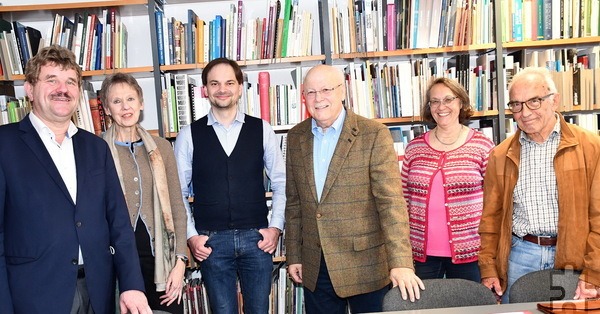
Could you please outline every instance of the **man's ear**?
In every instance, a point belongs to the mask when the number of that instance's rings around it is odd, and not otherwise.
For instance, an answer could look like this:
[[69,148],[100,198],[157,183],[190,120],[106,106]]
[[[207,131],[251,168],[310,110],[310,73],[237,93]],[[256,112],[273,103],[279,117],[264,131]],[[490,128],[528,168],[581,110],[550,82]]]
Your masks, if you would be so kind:
[[206,86],[202,86],[201,91],[203,99],[204,98],[208,98],[208,95]]
[[557,92],[555,92],[553,96],[553,102],[552,107],[554,111],[558,111],[559,110],[560,98],[560,94]]
[[26,81],[24,84],[24,88],[27,96],[30,100],[33,100],[33,85],[30,83]]

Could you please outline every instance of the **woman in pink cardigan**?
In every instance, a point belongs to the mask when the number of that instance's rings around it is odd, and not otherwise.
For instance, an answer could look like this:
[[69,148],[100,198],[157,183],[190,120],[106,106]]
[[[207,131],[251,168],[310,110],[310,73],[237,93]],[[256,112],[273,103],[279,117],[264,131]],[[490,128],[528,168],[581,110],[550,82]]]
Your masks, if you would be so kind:
[[416,273],[421,279],[444,278],[461,278],[480,282],[480,275],[477,263],[480,241],[478,229],[483,207],[483,180],[489,153],[494,146],[493,142],[480,132],[465,126],[474,113],[467,92],[457,81],[446,78],[437,78],[428,87],[422,113],[423,120],[436,126],[432,130],[414,139],[407,145],[402,166],[402,184],[409,211],[410,234]]

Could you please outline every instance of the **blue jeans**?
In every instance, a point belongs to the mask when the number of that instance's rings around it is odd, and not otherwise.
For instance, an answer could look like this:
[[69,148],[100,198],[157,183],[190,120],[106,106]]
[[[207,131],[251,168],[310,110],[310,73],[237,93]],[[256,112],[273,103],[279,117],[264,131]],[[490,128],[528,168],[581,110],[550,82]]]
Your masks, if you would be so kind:
[[554,268],[554,262],[556,247],[554,246],[543,246],[523,240],[519,237],[512,235],[512,243],[508,265],[508,275],[507,288],[504,292],[502,298],[502,303],[509,303],[509,291],[515,281],[526,274],[536,271],[541,270]]
[[238,274],[243,298],[243,309],[245,314],[263,314],[268,312],[269,306],[269,296],[271,289],[271,275],[273,267],[271,255],[259,249],[257,243],[262,240],[262,236],[257,229],[246,229],[242,230],[227,230],[221,231],[199,232],[200,234],[209,236],[205,246],[212,248],[212,252],[207,259],[200,264],[201,273],[207,290],[212,313],[217,314],[238,314],[237,287]]
[[348,305],[352,313],[383,312],[383,299],[386,292],[390,290],[388,286],[383,288],[369,293],[357,295],[346,298],[339,297],[335,292],[329,276],[325,261],[322,254],[321,259],[320,268],[315,291],[313,292],[304,287],[304,297],[306,314],[319,314],[323,313],[332,314],[346,314]]
[[415,271],[417,276],[421,279],[455,278],[459,278],[474,281],[479,283],[481,281],[479,268],[477,261],[473,262],[460,264],[453,264],[451,257],[426,256],[426,262],[419,262],[415,261]]

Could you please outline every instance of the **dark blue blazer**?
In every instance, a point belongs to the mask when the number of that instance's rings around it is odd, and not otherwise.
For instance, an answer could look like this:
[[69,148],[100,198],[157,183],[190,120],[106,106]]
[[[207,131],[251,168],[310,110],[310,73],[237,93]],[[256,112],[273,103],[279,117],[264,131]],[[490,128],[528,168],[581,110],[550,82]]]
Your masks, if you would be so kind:
[[54,163],[27,115],[21,122],[0,126],[0,313],[68,313],[71,308],[76,285],[78,264],[78,247],[81,246],[85,266],[86,280],[94,313],[114,313],[115,276],[118,280],[120,291],[133,290],[145,291],[133,233],[124,198],[111,154],[105,141],[90,133],[80,129],[73,138],[77,176],[77,201],[73,201]]

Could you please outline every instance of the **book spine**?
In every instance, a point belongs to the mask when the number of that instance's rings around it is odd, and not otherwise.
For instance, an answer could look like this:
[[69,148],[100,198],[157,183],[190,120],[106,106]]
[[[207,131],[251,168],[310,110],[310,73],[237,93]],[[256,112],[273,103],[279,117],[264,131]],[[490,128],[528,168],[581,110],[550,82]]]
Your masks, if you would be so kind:
[[395,50],[396,48],[396,23],[395,10],[395,6],[392,2],[391,4],[387,4],[387,10],[386,14],[387,24],[387,50]]
[[169,54],[168,56],[170,60],[170,64],[176,64],[175,55],[174,34],[174,30],[172,21],[167,20],[167,32],[168,40]]
[[270,76],[269,72],[262,71],[258,73],[259,96],[260,110],[262,119],[270,123],[270,103],[269,98],[270,80]]
[[30,57],[27,47],[27,41],[25,31],[25,27],[17,22],[14,22],[14,32],[16,33],[17,37],[18,48],[20,53],[21,61],[23,68],[24,69]]
[[174,74],[175,88],[175,95],[177,110],[177,118],[179,129],[184,126],[191,124],[192,120],[191,108],[189,98],[189,90],[188,92],[189,85],[188,81],[187,74]]
[[243,17],[243,1],[239,0],[237,6],[237,35],[236,56],[236,60],[241,60],[242,44],[242,39]]
[[157,44],[158,50],[159,64],[161,65],[165,65],[165,56],[163,42],[164,44],[164,37],[162,24],[163,18],[163,12],[161,11],[156,11],[155,14],[155,20],[157,35]]
[[553,15],[552,0],[543,0],[543,30],[544,40],[548,40],[552,39],[553,33]]

